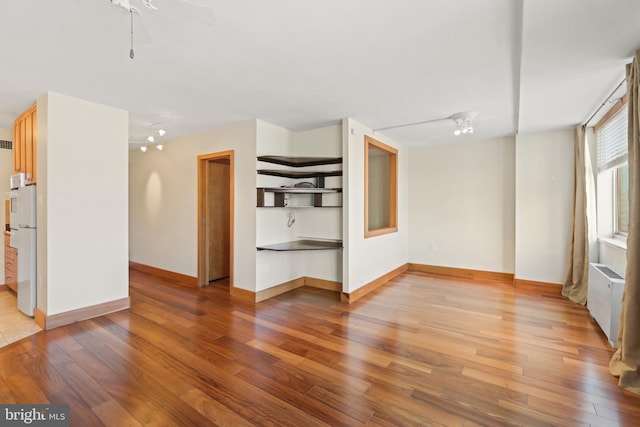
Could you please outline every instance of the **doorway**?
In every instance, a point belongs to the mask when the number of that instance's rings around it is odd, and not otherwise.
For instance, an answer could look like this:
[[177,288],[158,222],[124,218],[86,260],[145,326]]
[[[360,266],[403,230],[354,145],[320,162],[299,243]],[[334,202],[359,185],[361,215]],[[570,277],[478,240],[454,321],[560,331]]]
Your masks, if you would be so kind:
[[213,282],[223,283],[228,280],[230,292],[233,285],[233,214],[234,187],[233,182],[234,170],[233,151],[221,152],[198,156],[198,286],[206,286]]

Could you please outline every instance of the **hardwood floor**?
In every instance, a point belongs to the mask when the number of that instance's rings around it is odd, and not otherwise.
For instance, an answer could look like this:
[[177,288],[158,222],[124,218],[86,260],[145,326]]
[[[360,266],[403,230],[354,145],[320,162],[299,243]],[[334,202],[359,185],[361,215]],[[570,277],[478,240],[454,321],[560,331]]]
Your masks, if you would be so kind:
[[72,426],[157,425],[161,426],[250,425],[297,426],[348,425],[400,426],[407,425],[477,426],[481,425],[640,426],[640,398],[619,388],[607,368],[612,351],[584,307],[573,304],[558,295],[500,284],[484,284],[431,278],[419,273],[405,273],[352,305],[341,304],[336,293],[305,287],[255,305],[229,300],[225,286],[217,285],[202,289],[174,286],[141,272],[131,272],[131,309],[37,334],[0,349],[0,403],[70,403]]

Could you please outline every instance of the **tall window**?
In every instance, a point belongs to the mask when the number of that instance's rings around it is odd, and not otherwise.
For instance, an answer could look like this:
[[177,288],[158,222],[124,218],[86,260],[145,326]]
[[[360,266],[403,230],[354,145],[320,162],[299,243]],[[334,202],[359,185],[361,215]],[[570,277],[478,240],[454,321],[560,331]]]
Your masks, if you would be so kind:
[[629,179],[628,175],[627,152],[628,147],[627,142],[628,115],[626,105],[597,130],[598,142],[598,165],[599,173],[613,173],[612,186],[613,234],[623,237],[627,236],[629,223],[628,183]]

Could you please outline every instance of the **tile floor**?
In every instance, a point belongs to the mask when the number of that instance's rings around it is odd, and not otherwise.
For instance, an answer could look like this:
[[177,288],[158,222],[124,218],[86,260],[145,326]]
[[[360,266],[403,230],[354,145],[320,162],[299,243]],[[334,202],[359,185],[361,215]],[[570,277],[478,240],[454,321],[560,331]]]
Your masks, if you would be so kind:
[[0,291],[0,348],[20,339],[43,330],[34,322],[33,318],[27,316],[20,312],[17,307],[16,296],[12,292],[6,291]]

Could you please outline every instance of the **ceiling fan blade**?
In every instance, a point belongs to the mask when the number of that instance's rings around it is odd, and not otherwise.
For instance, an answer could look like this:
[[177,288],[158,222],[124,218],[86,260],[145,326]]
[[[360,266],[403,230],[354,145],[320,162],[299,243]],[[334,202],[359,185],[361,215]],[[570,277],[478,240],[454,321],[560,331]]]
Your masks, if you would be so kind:
[[160,11],[162,12],[166,11],[171,14],[174,14],[190,21],[197,22],[204,25],[213,25],[217,22],[218,16],[214,7],[210,4],[209,0],[166,0],[162,1],[158,1]]
[[157,11],[158,9],[155,5],[151,0],[142,0],[143,5],[145,6],[149,9],[154,10],[152,11]]

